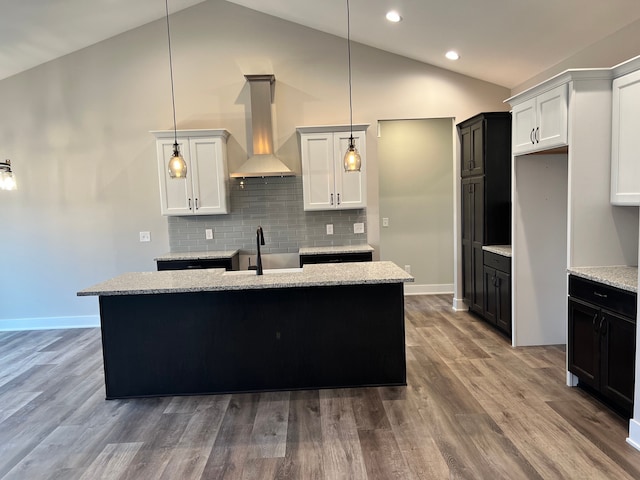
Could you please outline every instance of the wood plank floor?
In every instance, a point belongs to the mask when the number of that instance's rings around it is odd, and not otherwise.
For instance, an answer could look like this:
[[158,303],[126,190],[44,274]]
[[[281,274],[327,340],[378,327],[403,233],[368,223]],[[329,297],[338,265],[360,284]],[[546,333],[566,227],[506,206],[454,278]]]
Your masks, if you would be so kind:
[[580,390],[565,387],[565,347],[534,347],[513,349],[505,339],[471,314],[451,312],[451,295],[406,297],[407,387],[329,390],[105,401],[99,329],[88,329],[0,333],[0,479],[137,479],[305,479],[587,479],[640,479],[640,453],[625,443],[629,424]]

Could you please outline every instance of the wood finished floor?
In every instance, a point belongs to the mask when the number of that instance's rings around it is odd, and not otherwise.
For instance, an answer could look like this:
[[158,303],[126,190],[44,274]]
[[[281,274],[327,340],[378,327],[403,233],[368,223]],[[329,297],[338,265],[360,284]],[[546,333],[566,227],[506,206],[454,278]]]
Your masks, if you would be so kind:
[[373,388],[105,401],[99,329],[89,329],[0,333],[0,480],[13,479],[137,479],[312,479],[640,479],[640,453],[625,443],[628,424],[580,390],[565,387],[565,355],[563,347],[536,347],[512,349],[505,339],[472,315],[452,312],[450,295],[406,297],[406,329],[408,384],[407,388]]

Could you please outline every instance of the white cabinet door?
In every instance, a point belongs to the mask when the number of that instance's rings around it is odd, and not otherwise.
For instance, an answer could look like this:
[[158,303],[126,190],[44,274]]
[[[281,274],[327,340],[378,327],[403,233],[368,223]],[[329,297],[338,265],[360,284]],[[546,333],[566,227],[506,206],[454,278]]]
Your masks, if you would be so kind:
[[350,133],[348,132],[334,134],[334,144],[336,149],[334,155],[335,160],[336,184],[336,209],[353,209],[366,207],[366,144],[364,136],[364,132],[353,132],[355,146],[361,157],[362,163],[360,172],[345,172],[344,167],[344,156],[349,145]]
[[162,215],[192,215],[193,184],[191,180],[192,170],[190,167],[189,150],[189,144],[188,139],[178,138],[178,144],[181,152],[187,164],[187,176],[184,178],[174,179],[169,176],[168,169],[169,161],[173,154],[174,139],[163,138],[157,140],[157,150],[159,169],[160,192],[161,198],[161,211]]
[[512,112],[512,153],[515,155],[530,152],[535,146],[535,141],[534,137],[536,126],[536,102],[534,98],[513,107]]
[[193,185],[193,213],[198,215],[221,214],[228,213],[227,183],[228,173],[226,167],[224,151],[226,146],[220,138],[193,138],[189,140],[190,163],[193,173],[191,177]]
[[611,188],[611,203],[615,205],[640,205],[640,151],[638,147],[638,133],[640,129],[640,71],[636,71],[615,79],[613,83],[612,126]]
[[516,155],[542,151],[567,145],[568,120],[567,116],[568,108],[567,85],[563,84],[526,101],[514,106],[512,110],[512,153]]
[[567,145],[567,129],[568,125],[567,116],[567,84],[555,88],[538,96],[537,101],[537,125],[535,134],[536,144],[536,150],[544,150]]
[[[364,131],[353,131],[354,141],[362,160],[362,167],[360,172],[344,172],[343,159],[348,147],[350,134],[349,130],[343,130],[336,132],[327,131],[329,127],[315,127],[319,132],[300,133],[303,182],[303,193],[304,211],[319,210],[350,209],[366,208],[366,144]],[[301,131],[314,129],[314,127],[298,127]]]
[[[158,169],[159,177],[162,215],[173,216],[225,214],[229,211],[228,176],[226,154],[226,139],[228,134],[227,130],[194,130],[190,131],[179,131],[177,140],[180,151],[187,165],[187,174],[185,178],[170,178],[168,171],[168,164],[173,153],[174,131],[163,131],[153,132],[156,136]],[[213,132],[222,132],[217,136]]]
[[333,133],[317,133],[315,134],[301,135],[303,186],[303,194],[304,210],[322,210],[333,209],[335,204],[334,159]]

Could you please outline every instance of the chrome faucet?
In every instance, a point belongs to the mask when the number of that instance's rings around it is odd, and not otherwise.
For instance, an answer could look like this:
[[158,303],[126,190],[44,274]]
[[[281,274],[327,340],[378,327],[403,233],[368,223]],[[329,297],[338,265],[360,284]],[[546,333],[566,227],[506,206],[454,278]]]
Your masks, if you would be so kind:
[[257,275],[263,275],[263,270],[260,245],[265,245],[264,235],[262,227],[258,226],[256,233],[257,257],[256,255],[257,269]]

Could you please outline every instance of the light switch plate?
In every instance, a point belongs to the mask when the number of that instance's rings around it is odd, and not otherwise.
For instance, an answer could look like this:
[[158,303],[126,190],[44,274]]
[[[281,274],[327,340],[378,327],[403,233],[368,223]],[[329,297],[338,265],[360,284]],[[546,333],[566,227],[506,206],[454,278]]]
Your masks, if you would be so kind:
[[382,220],[382,227],[389,227],[389,218],[387,217],[383,217]]
[[360,234],[364,233],[364,223],[354,223],[354,233],[356,234],[360,233]]
[[334,231],[333,230],[333,224],[327,224],[326,227],[326,234],[329,235],[333,235]]
[[139,232],[139,241],[142,242],[150,242],[151,240],[150,232],[146,231],[142,232]]
[[209,240],[213,239],[213,230],[211,229],[205,229],[205,237],[208,241]]

